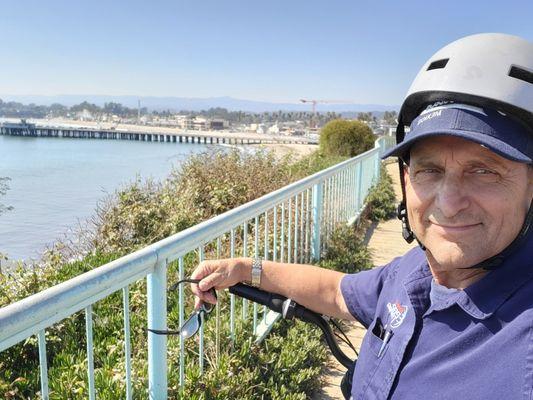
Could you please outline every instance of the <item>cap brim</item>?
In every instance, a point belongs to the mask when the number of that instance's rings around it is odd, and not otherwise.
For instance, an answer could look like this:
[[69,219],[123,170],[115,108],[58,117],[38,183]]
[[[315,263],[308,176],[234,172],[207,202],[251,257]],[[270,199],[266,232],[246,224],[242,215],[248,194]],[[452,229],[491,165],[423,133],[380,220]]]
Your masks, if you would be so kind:
[[506,143],[487,134],[472,131],[456,130],[439,130],[441,131],[415,134],[410,137],[408,135],[406,139],[399,144],[385,152],[382,157],[382,160],[390,156],[402,156],[417,142],[426,138],[440,136],[452,136],[461,138],[475,142],[485,147],[499,155],[510,160],[525,163],[533,163],[532,159],[521,152],[510,146]]

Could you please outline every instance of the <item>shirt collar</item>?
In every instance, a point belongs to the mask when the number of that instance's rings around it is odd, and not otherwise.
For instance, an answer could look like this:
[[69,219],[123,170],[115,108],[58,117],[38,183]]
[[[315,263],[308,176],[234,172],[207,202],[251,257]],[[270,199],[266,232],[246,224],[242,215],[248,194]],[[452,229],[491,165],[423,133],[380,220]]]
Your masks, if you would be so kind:
[[456,303],[457,297],[461,295],[462,290],[453,288],[448,288],[439,284],[433,279],[431,281],[431,287],[429,295],[430,299],[430,306],[425,315],[429,314],[433,311],[439,311],[447,308],[452,304]]
[[[533,279],[533,229],[531,229],[525,242],[497,268],[491,271],[478,281],[460,292],[454,302],[472,317],[481,320],[491,317],[498,308],[516,291],[529,280]],[[404,285],[410,297],[412,302],[418,300],[422,311],[424,302],[429,307],[429,298],[423,301],[421,297],[429,296],[431,281],[431,274],[427,261],[417,265],[404,281]],[[415,290],[419,296],[413,296]]]

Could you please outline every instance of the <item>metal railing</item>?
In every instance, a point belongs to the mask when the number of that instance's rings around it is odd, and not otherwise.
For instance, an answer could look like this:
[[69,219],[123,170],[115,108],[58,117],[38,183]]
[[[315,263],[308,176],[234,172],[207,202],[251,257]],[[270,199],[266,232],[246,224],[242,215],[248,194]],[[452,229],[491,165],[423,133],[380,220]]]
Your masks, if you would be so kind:
[[[85,310],[87,377],[88,399],[95,399],[97,390],[94,377],[93,340],[93,305],[116,292],[122,292],[125,384],[126,399],[131,399],[133,394],[132,375],[132,351],[130,341],[130,286],[146,277],[147,281],[147,328],[167,329],[167,267],[177,264],[177,274],[180,279],[184,278],[186,264],[222,256],[260,256],[265,259],[291,263],[308,263],[318,259],[336,224],[356,219],[362,211],[366,195],[379,176],[381,154],[393,144],[393,138],[384,137],[377,140],[374,149],[301,180],[130,254],[48,289],[0,309],[0,352],[32,336],[37,335],[40,374],[41,398],[48,399],[49,393],[45,330],[81,310]],[[165,336],[148,333],[148,391],[150,399],[166,399],[168,383],[167,340]],[[251,309],[245,300],[239,306],[242,310],[240,317],[236,310],[236,299],[230,294],[229,315],[229,339],[235,340],[235,319],[252,317],[252,334],[260,339],[266,335],[278,316],[259,309],[255,303]],[[183,387],[185,380],[185,342],[179,341],[179,386]],[[198,342],[198,366],[201,372],[204,368],[204,334],[202,325]],[[178,325],[183,323],[185,305],[183,287],[178,291]],[[217,304],[217,330],[221,310]]]

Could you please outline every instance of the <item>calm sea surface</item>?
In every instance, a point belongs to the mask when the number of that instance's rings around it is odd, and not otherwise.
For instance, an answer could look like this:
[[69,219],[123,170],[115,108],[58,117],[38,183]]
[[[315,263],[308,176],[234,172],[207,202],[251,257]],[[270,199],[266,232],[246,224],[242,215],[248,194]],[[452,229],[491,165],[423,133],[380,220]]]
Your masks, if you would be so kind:
[[0,203],[13,206],[13,210],[0,215],[0,251],[12,259],[37,258],[46,246],[82,221],[93,215],[98,201],[139,176],[143,178],[151,177],[158,180],[165,178],[174,166],[178,166],[187,156],[207,150],[207,145],[106,140],[13,137],[0,135],[0,176],[11,177],[9,192],[0,198]]

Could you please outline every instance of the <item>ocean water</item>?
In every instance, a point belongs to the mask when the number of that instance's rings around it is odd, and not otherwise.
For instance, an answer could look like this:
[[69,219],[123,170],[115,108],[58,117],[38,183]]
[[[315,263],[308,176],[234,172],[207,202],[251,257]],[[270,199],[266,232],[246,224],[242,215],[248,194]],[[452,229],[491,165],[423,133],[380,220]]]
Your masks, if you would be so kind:
[[44,249],[81,222],[94,215],[98,202],[119,188],[135,180],[137,176],[143,178],[164,179],[171,170],[192,154],[206,151],[211,146],[202,144],[167,143],[88,139],[39,138],[0,136],[0,177],[10,177],[9,188],[5,196],[0,196],[0,203],[14,208],[0,215],[0,253],[6,254],[11,260],[38,258]]

